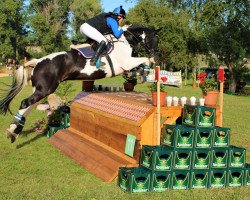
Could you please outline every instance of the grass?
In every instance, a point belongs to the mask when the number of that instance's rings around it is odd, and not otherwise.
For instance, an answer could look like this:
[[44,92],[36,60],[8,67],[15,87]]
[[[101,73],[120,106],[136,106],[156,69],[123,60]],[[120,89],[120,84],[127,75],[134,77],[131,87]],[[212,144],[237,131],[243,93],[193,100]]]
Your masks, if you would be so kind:
[[[249,187],[201,190],[177,191],[171,191],[159,193],[154,192],[137,194],[129,194],[122,191],[117,185],[116,180],[111,183],[106,183],[101,180],[61,153],[48,142],[46,136],[40,133],[37,133],[30,130],[31,126],[38,120],[46,117],[46,113],[41,111],[33,110],[30,114],[28,118],[22,134],[14,144],[10,144],[3,133],[12,121],[12,117],[9,113],[5,116],[0,116],[0,141],[1,145],[0,152],[0,199],[78,199],[91,200],[134,199],[138,200],[153,199],[155,200],[168,199],[237,199],[241,200],[250,198],[250,191]],[[224,94],[224,119],[223,126],[231,128],[231,144],[247,149],[247,161],[250,162],[250,96],[236,96]],[[184,95],[188,97],[192,96],[201,97],[201,92],[199,88],[193,89],[190,84],[181,88],[171,87],[167,87],[168,95],[180,97]],[[15,114],[20,104],[21,100],[30,95],[32,91],[31,87],[27,86],[23,91],[11,104],[11,109]],[[121,84],[124,80],[120,77],[96,81],[95,84]],[[72,98],[81,90],[81,82],[74,80],[73,85],[77,91],[69,96]],[[137,91],[150,92],[146,84],[138,85],[134,88]],[[11,78],[1,78],[0,81],[7,83],[11,83]]]

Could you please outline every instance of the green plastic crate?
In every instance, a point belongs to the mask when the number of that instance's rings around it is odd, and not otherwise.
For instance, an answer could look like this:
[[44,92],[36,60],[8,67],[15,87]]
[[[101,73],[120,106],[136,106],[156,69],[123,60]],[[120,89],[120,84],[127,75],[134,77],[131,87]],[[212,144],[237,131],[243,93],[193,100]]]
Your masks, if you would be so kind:
[[168,171],[172,169],[173,156],[174,152],[173,149],[170,148],[165,146],[155,146],[143,145],[141,153],[140,165],[145,167],[151,170],[160,171]]
[[190,179],[190,188],[193,189],[204,189],[209,187],[209,179],[210,171],[208,170],[191,170]]
[[222,188],[227,187],[227,170],[225,169],[211,169],[210,175],[209,178],[210,179],[209,183],[209,187],[212,188]]
[[197,169],[195,170],[202,169],[210,169],[211,161],[211,151],[208,149],[194,149],[193,151],[192,168],[193,169]]
[[121,167],[120,169],[119,167],[118,178],[118,185],[122,190],[135,193],[138,192],[146,192],[150,191],[151,175],[151,171],[146,169],[142,167],[135,167],[129,168],[125,167]]
[[62,125],[67,128],[70,127],[70,113],[62,113],[61,118],[61,125]]
[[177,149],[179,150],[175,150],[174,156],[173,169],[178,170],[189,170],[191,169],[192,159],[192,149]]
[[234,168],[244,168],[246,159],[246,150],[245,148],[241,148],[233,146],[230,146],[229,151],[229,167]]
[[194,147],[197,148],[211,148],[212,146],[214,131],[214,129],[212,128],[196,128],[195,134],[195,138]]
[[211,168],[227,168],[228,164],[228,148],[213,148],[211,154]]
[[227,174],[228,172],[228,187],[237,187],[244,186],[244,170],[246,169],[242,168],[229,168]]
[[244,185],[246,186],[250,186],[250,164],[246,164],[245,167],[245,181]]
[[168,190],[171,188],[171,174],[170,170],[169,172],[156,171],[152,171],[151,186],[151,190],[154,191],[160,192]]
[[214,132],[213,143],[213,147],[217,148],[218,147],[229,147],[230,143],[230,128],[220,127],[216,127],[218,126],[214,127]]
[[56,126],[48,125],[48,127],[47,134],[46,134],[48,138],[52,137],[57,131],[66,128],[64,126],[60,125]]
[[161,137],[161,143],[162,145],[166,145],[175,148],[193,148],[194,138],[195,128],[181,125],[164,125],[162,130]]
[[174,190],[185,190],[190,189],[190,171],[188,170],[173,170],[172,175],[172,187],[170,187]]
[[182,123],[183,125],[199,127],[213,127],[215,124],[215,108],[206,107],[204,106],[200,106],[184,105]]

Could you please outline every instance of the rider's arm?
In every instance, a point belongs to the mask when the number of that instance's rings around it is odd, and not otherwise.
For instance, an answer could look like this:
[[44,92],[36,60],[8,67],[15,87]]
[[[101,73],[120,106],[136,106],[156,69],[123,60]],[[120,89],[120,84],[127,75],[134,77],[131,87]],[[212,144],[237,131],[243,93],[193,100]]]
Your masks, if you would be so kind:
[[107,22],[108,28],[109,26],[112,30],[114,35],[117,39],[120,38],[124,31],[120,28],[119,30],[118,23],[114,18],[110,17],[107,18]]

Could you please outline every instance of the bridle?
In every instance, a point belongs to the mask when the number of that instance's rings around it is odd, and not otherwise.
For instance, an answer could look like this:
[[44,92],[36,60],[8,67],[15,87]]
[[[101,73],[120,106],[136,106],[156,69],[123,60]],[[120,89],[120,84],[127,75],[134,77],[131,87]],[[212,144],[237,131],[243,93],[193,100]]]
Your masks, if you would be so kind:
[[[149,48],[147,44],[142,37],[142,43],[144,47],[149,53],[153,53],[154,50]],[[137,36],[130,31],[128,30],[125,31],[130,34],[131,36],[132,34],[132,37],[136,39],[139,44],[141,41],[138,37],[139,36]],[[134,50],[135,48],[136,47],[130,44],[131,45]]]
[[[135,34],[128,30],[125,30],[127,31],[123,31],[129,33],[136,41],[138,43],[142,43],[143,47],[151,54],[152,54],[156,51],[154,49],[150,49],[148,45],[144,40],[143,38],[142,41],[137,37],[140,37],[135,35]],[[125,44],[125,41],[120,41],[122,40],[118,39],[115,41],[114,40],[114,36],[113,38],[110,34],[109,37],[110,35],[110,39],[109,41],[113,43],[118,42],[124,42]],[[130,46],[136,51],[136,50],[135,46],[129,43]]]

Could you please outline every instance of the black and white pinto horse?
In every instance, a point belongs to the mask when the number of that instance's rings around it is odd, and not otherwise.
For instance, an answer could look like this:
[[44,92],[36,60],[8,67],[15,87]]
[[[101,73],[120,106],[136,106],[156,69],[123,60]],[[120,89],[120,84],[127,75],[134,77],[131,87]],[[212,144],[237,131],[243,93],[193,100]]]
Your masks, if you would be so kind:
[[[34,91],[32,95],[22,101],[19,109],[12,122],[6,132],[7,136],[13,143],[22,130],[25,123],[25,119],[30,111],[39,101],[55,91],[60,83],[67,80],[94,80],[112,76],[112,71],[105,57],[102,57],[102,61],[107,64],[98,68],[90,65],[90,59],[85,58],[75,49],[71,49],[70,51],[54,53],[39,59],[34,59],[28,62],[23,66],[19,67],[14,77],[12,85],[6,96],[0,100],[0,114],[6,114],[9,110],[10,103],[15,97],[24,87],[26,83],[27,77],[25,66],[32,65],[34,66],[31,76],[32,86]],[[121,74],[125,71],[130,70],[144,63],[148,65],[150,62],[154,62],[156,56],[158,40],[157,33],[155,29],[142,26],[132,26],[134,25],[128,27],[121,38],[117,41],[113,41],[114,49],[109,55],[113,64],[113,71],[115,75]],[[135,46],[139,43],[150,53],[151,58],[143,57],[131,57]]]

